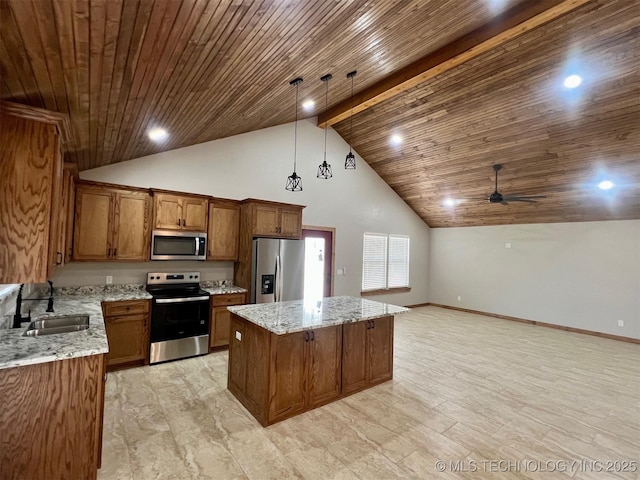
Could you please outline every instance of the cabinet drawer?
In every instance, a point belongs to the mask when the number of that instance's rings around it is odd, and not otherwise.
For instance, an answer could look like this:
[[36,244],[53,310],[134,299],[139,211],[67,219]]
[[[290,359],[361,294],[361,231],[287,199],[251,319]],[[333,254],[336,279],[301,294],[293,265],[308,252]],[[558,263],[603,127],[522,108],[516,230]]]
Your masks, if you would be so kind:
[[150,302],[146,300],[136,300],[134,301],[106,302],[104,304],[104,315],[108,317],[112,316],[129,315],[144,313],[148,313],[150,308],[149,304]]
[[212,295],[212,305],[217,306],[236,305],[245,303],[245,294],[241,293],[242,294],[232,294]]

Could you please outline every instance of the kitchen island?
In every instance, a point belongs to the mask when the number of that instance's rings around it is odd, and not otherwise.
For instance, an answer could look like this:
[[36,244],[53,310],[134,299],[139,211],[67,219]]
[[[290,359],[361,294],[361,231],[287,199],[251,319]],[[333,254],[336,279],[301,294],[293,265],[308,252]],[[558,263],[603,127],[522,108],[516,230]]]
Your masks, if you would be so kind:
[[316,302],[296,301],[227,307],[232,313],[229,352],[228,389],[264,427],[388,380],[393,377],[393,347],[394,315],[410,311],[406,308],[356,297],[329,297]]

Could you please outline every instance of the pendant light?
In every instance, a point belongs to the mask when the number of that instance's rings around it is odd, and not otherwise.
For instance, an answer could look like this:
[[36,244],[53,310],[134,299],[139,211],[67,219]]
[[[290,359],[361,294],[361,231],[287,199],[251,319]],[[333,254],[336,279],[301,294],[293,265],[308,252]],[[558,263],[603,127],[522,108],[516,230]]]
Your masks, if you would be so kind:
[[[327,135],[328,125],[324,130],[324,156],[322,164],[319,165],[317,174],[317,178],[328,179],[332,177],[331,165],[327,163],[326,158],[326,153]],[[325,113],[328,108],[328,86],[329,82],[332,78],[332,74],[328,74],[321,77],[321,79],[325,84]]]
[[356,169],[356,160],[354,155],[352,152],[352,136],[353,118],[352,120],[353,112],[353,105],[354,83],[354,78],[358,71],[352,71],[347,74],[347,78],[351,78],[351,101],[350,124],[349,147],[350,148],[349,152],[346,156],[345,163],[345,169]]
[[294,164],[293,171],[292,175],[288,176],[286,184],[285,189],[292,192],[302,191],[301,177],[297,175],[296,171],[297,161],[296,163],[297,147],[297,120],[298,102],[298,98],[299,84],[303,82],[302,78],[299,77],[289,82],[291,85],[295,85],[296,89],[295,104],[295,111],[294,134]]

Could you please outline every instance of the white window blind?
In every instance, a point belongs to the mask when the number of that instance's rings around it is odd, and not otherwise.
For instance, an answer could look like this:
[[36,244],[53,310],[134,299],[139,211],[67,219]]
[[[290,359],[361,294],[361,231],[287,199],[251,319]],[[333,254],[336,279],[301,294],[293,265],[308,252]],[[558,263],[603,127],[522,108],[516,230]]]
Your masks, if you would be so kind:
[[373,290],[386,288],[387,264],[387,235],[370,233],[364,233],[363,256],[363,267],[362,290]]
[[372,233],[365,233],[363,247],[363,264],[362,291],[404,287],[409,287],[409,237],[402,235],[392,235]]
[[389,235],[388,244],[388,275],[387,288],[409,287],[409,236]]

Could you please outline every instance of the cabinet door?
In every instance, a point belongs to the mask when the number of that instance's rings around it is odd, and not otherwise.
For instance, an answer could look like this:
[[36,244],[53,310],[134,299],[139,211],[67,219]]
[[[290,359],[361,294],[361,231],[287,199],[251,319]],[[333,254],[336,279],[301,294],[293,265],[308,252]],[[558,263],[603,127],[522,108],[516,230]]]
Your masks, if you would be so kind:
[[262,205],[256,205],[254,210],[253,223],[253,235],[277,235],[279,227],[279,210],[274,207]]
[[109,346],[109,351],[107,355],[107,365],[112,366],[139,361],[144,362],[147,356],[149,345],[148,315],[144,314],[137,315],[127,315],[112,317],[105,317],[105,325]]
[[302,233],[301,230],[301,211],[297,210],[281,209],[281,226],[280,230],[281,236],[296,238],[300,238]]
[[73,251],[74,218],[75,214],[75,201],[76,197],[75,188],[75,181],[74,177],[69,170],[64,170],[66,175],[68,172],[66,183],[67,207],[67,211],[65,225],[65,263],[71,262]]
[[178,230],[182,229],[182,212],[181,207],[182,197],[175,195],[160,193],[156,193],[154,196],[154,210],[155,212],[154,229],[167,229]]
[[53,164],[53,172],[52,176],[53,180],[51,206],[49,251],[49,261],[48,276],[52,275],[56,267],[64,265],[64,242],[66,238],[63,231],[64,227],[64,216],[66,212],[63,208],[63,168],[62,153],[60,149],[60,145],[59,136],[54,136],[55,152]]
[[311,341],[309,341],[308,370],[307,378],[308,404],[311,408],[333,401],[339,397],[341,392],[341,365],[342,343],[342,326],[334,326],[311,331]]
[[115,199],[115,211],[114,220],[115,226],[113,234],[113,259],[136,261],[150,260],[150,248],[150,195],[142,192],[117,192]]
[[305,411],[306,402],[305,385],[305,353],[309,331],[282,335],[271,334],[270,382],[269,391],[269,424]]
[[364,321],[359,322],[343,324],[343,341],[342,364],[342,389],[345,394],[351,393],[365,388],[367,384],[367,348],[368,332],[367,328],[370,322]]
[[231,314],[226,307],[214,307],[212,310],[210,343],[210,347],[220,347],[229,345],[230,321]]
[[368,356],[369,368],[369,383],[379,383],[391,379],[393,374],[393,317],[377,318],[371,322],[371,327],[368,331],[369,337],[369,352]]
[[208,254],[207,258],[210,260],[232,260],[234,261],[238,259],[238,249],[240,218],[240,207],[233,205],[218,205],[210,203],[209,208],[208,231]]
[[113,211],[112,206],[112,193],[105,189],[80,185],[77,190],[76,201],[76,216],[74,238],[74,260],[108,260],[111,252],[111,227]]
[[191,231],[206,232],[207,230],[207,224],[208,204],[207,199],[184,197],[182,203],[182,226],[183,230]]

